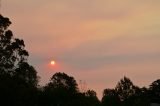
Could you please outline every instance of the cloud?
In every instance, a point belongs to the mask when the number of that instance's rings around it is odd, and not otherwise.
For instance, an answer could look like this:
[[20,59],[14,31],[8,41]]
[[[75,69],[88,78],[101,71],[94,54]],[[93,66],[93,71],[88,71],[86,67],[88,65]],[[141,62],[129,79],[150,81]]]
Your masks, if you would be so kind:
[[137,37],[131,36],[127,36],[129,37],[123,37],[111,40],[112,41],[103,40],[105,41],[95,41],[87,42],[83,44],[78,46],[71,50],[67,52],[60,54],[61,55],[60,60],[64,62],[74,68],[80,70],[87,70],[98,69],[107,65],[108,66],[111,64],[124,64],[128,63],[133,64],[137,63],[137,62],[141,64],[145,63],[147,61],[154,61],[155,59],[156,63],[160,56],[160,50],[158,46],[159,44],[159,36]]

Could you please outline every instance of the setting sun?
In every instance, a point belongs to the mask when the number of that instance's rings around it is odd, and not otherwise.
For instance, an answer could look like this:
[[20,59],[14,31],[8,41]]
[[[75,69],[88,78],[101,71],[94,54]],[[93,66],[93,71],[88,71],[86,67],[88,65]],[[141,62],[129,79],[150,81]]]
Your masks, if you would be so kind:
[[51,65],[55,65],[55,61],[51,61],[50,63]]

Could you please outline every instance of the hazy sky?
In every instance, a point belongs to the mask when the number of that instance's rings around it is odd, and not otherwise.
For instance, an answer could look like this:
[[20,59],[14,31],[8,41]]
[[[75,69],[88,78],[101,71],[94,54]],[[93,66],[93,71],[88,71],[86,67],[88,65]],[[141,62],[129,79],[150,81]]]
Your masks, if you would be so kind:
[[[97,91],[99,98],[102,93],[103,89],[115,87],[117,82],[124,76],[129,77],[133,82],[139,86],[148,86],[153,81],[160,78],[160,0],[2,0],[1,11],[2,15],[9,17],[12,22],[11,28],[16,37],[24,39],[26,47],[30,54],[29,61],[35,67],[38,72],[38,74],[41,78],[41,84],[45,84],[55,72],[64,72],[73,76],[77,81],[81,80],[87,82],[87,87]],[[52,59],[56,61],[55,67],[48,65]]]

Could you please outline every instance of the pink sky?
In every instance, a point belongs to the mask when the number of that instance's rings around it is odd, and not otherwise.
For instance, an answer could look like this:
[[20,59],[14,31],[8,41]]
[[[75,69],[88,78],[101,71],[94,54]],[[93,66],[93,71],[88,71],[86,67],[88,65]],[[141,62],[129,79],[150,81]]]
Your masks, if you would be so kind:
[[[13,24],[10,27],[16,36],[16,37],[24,39],[26,47],[30,54],[29,61],[37,70],[38,74],[41,78],[41,84],[45,84],[55,72],[64,72],[73,76],[77,81],[81,80],[87,82],[87,87],[93,89],[97,92],[100,98],[102,94],[102,91],[106,88],[111,88],[115,87],[117,82],[124,76],[129,77],[133,82],[139,86],[148,86],[153,81],[160,78],[160,12],[159,0],[2,0],[1,13],[5,16],[9,17]],[[55,67],[51,67],[48,63],[53,59],[57,62]]]

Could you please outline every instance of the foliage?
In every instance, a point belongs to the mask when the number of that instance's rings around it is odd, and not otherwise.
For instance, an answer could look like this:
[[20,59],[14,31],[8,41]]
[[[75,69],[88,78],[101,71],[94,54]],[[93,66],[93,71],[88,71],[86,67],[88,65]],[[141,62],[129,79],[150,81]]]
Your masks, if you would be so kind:
[[70,103],[71,99],[72,101],[76,98],[74,98],[78,92],[77,84],[73,77],[66,75],[68,74],[62,73],[58,72],[60,73],[55,73],[51,78],[50,82],[44,87],[44,95],[46,96],[41,98],[48,98],[44,100],[46,100],[44,104],[48,104],[49,103],[50,105],[54,105],[65,106],[63,105],[69,106],[68,104],[72,105]]
[[1,93],[0,97],[2,102],[0,103],[4,103],[10,105],[10,104],[19,106],[21,105],[22,106],[33,105],[36,100],[37,86],[38,81],[37,80],[37,73],[35,69],[27,62],[27,57],[29,56],[28,52],[24,49],[25,47],[24,41],[17,38],[14,38],[12,31],[8,29],[8,28],[11,23],[9,19],[0,15],[0,95]]
[[150,86],[149,90],[150,98],[152,98],[151,102],[152,100],[152,102],[156,102],[160,103],[160,79],[157,80],[153,82],[152,83]]
[[55,73],[52,77],[48,85],[48,87],[52,87],[52,89],[66,89],[68,91],[75,92],[79,91],[78,90],[77,84],[74,78],[70,76],[66,75],[68,74],[62,73],[58,72],[60,73]]
[[120,99],[118,95],[118,94],[115,89],[105,89],[103,93],[102,102],[102,106],[115,106],[120,105]]
[[13,34],[11,30],[8,30],[8,28],[11,23],[8,18],[6,18],[0,15],[0,76],[4,76],[4,74],[9,76],[12,77],[16,78],[20,78],[26,82],[26,83],[31,84],[34,86],[36,86],[37,82],[37,74],[34,68],[27,63],[27,57],[29,56],[28,52],[24,49],[25,46],[24,41],[13,37]]
[[85,95],[87,102],[89,106],[99,106],[100,105],[100,101],[98,100],[96,92],[93,90],[87,90],[85,93]]
[[111,106],[115,106],[119,105],[124,106],[149,106],[151,102],[149,95],[149,90],[147,88],[143,87],[144,88],[139,88],[139,87],[134,85],[130,79],[126,77],[125,77],[121,79],[116,86],[115,89],[105,89],[103,95],[102,102],[102,106],[107,106],[107,105]]
[[133,84],[129,78],[125,77],[119,81],[115,89],[116,89],[116,93],[117,92],[119,97],[121,101],[124,101],[128,99],[128,98],[132,96],[136,93],[136,89],[134,88],[136,88]]

